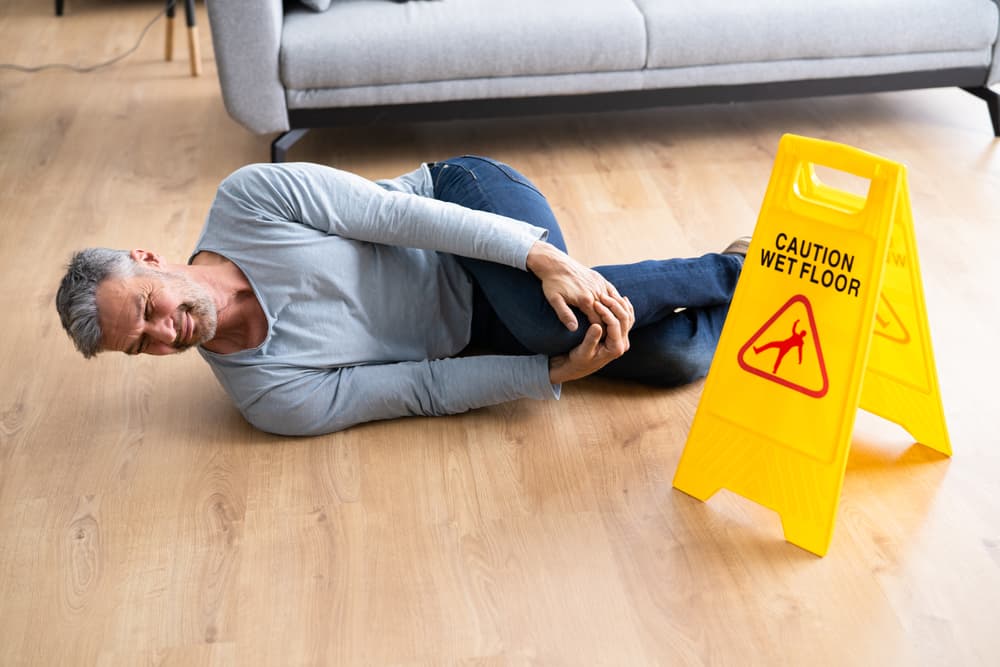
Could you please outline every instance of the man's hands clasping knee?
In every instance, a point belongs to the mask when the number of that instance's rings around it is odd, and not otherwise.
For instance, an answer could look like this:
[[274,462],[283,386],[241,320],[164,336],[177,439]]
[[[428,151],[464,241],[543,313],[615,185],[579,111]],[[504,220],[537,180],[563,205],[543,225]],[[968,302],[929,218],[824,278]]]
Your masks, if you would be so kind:
[[629,348],[628,334],[635,321],[634,309],[627,297],[621,296],[616,288],[599,273],[581,264],[550,244],[537,241],[528,254],[527,266],[542,282],[543,292],[559,318],[570,331],[575,331],[579,325],[571,307],[575,306],[587,316],[590,323],[582,343],[568,353],[550,359],[550,380],[554,385],[590,375],[625,353]]
[[595,305],[595,311],[601,315],[604,324],[591,323],[586,332],[584,340],[567,354],[549,358],[549,376],[551,384],[558,384],[585,377],[599,370],[615,359],[622,356],[629,348],[628,331],[635,319],[619,302],[608,296],[604,296]]
[[623,323],[627,323],[626,333],[634,322],[634,309],[628,299],[620,295],[617,289],[597,271],[585,266],[554,246],[544,241],[537,241],[530,250],[526,262],[527,268],[541,280],[543,293],[562,323],[571,331],[576,331],[579,325],[571,307],[576,307],[586,315],[591,323],[601,324],[605,319],[595,306],[607,297],[618,303],[625,312]]

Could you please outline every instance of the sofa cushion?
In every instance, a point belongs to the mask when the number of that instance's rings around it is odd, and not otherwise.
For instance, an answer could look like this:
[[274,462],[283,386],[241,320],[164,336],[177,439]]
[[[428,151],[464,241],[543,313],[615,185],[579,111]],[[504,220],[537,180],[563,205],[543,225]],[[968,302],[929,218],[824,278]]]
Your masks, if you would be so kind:
[[757,0],[753,2],[734,2],[730,0],[700,0],[694,4],[669,0],[634,0],[646,18],[649,41],[647,67],[651,69],[723,64],[822,58],[833,58],[982,50],[989,49],[997,35],[997,8],[991,0],[928,0],[838,0],[834,2],[814,3],[797,0]]
[[287,10],[283,27],[280,72],[285,87],[299,89],[377,85],[479,78],[639,70],[646,62],[645,22],[632,0],[502,0],[470,0],[397,4],[380,0],[337,0],[325,13],[317,14],[298,7]]

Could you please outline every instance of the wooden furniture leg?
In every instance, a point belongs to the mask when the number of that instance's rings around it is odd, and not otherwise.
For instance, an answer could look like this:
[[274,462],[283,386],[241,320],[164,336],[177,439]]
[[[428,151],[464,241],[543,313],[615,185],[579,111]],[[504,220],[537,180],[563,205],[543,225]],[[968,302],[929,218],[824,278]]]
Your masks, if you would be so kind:
[[188,34],[189,57],[192,76],[199,76],[201,72],[200,46],[198,36],[198,30],[195,21],[196,16],[195,11],[194,0],[185,0],[186,22],[187,20]]
[[166,9],[165,47],[165,61],[173,61],[173,52],[175,9],[175,2],[172,0],[167,0]]
[[[200,47],[196,19],[194,0],[184,0],[188,37],[189,57],[192,76],[199,76],[202,70],[201,66]],[[176,0],[167,0],[166,19],[165,61],[173,61],[174,24]]]

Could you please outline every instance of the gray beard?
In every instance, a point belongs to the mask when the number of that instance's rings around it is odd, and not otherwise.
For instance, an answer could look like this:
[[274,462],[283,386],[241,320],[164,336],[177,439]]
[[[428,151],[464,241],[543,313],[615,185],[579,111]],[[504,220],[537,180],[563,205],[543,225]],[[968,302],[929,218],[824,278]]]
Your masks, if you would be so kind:
[[183,296],[183,302],[181,309],[189,313],[198,325],[197,338],[189,344],[178,345],[177,349],[182,351],[209,341],[215,337],[218,320],[217,310],[213,300],[206,289],[186,275],[166,274],[166,278],[178,286],[180,292]]

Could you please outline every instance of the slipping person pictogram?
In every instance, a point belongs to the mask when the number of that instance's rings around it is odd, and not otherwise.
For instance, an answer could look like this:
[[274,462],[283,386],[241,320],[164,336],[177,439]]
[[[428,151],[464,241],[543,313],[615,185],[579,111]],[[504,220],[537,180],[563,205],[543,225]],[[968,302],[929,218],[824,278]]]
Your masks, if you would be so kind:
[[[820,343],[820,339],[811,305],[805,295],[797,295],[789,299],[739,350],[738,361],[741,368],[750,373],[816,398],[822,397],[827,391],[829,384]],[[798,352],[798,365],[787,366],[784,362],[788,354],[796,347]],[[776,359],[764,353],[769,350],[776,350]],[[790,323],[791,333],[787,338],[780,331],[786,331]],[[796,312],[789,312],[794,307]]]
[[797,319],[793,324],[792,329],[792,335],[787,339],[771,342],[761,346],[754,346],[753,349],[756,355],[768,349],[778,349],[778,355],[771,373],[776,374],[786,354],[793,348],[798,348],[798,362],[801,366],[803,359],[803,352],[804,340],[807,333],[805,329],[799,332],[795,331],[800,320]]

